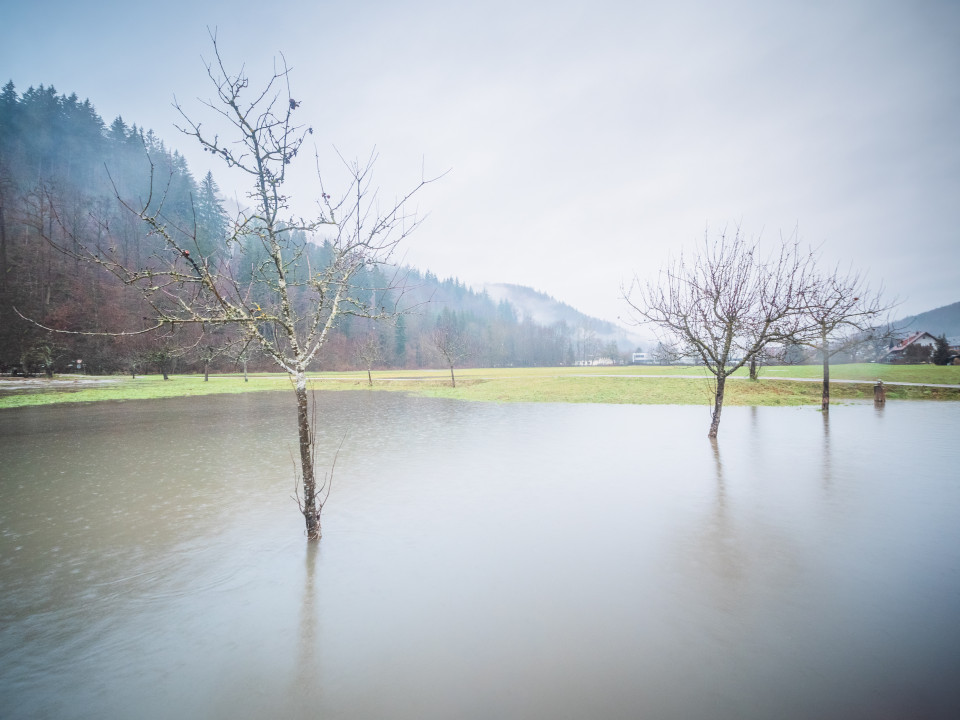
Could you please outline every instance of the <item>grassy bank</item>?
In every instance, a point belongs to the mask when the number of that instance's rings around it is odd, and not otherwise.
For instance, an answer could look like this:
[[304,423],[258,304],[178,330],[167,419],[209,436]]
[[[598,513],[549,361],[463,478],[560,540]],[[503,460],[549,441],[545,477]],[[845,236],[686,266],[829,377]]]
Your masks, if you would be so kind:
[[22,380],[0,380],[0,408],[78,402],[137,400],[215,394],[253,392],[271,390],[288,390],[292,387],[286,376],[276,375],[250,375],[250,381],[245,383],[241,375],[212,376],[209,382],[204,382],[203,376],[171,376],[170,380],[164,381],[160,375],[144,375],[133,378],[122,376],[84,377],[70,376],[61,376],[52,381],[41,379],[30,380],[28,388]]
[[[467,400],[506,402],[580,402],[636,404],[711,404],[713,399],[713,388],[708,378],[632,377],[561,377],[547,378],[485,380],[463,379],[454,389],[447,384],[433,383],[415,390],[419,395]],[[766,406],[820,404],[821,386],[816,383],[765,379],[755,382],[739,378],[728,382],[725,394],[725,405],[762,405]],[[890,400],[912,399],[960,400],[960,389],[901,386],[889,386],[886,392]],[[838,384],[831,384],[831,398],[835,403],[847,400],[873,398],[872,384]]]
[[[632,366],[611,368],[553,368],[467,369],[457,371],[458,387],[450,388],[448,371],[375,371],[373,390],[408,392],[424,396],[495,402],[581,402],[637,404],[707,404],[712,400],[711,375],[701,368],[677,367]],[[157,376],[88,378],[63,375],[52,382],[42,379],[28,381],[0,379],[0,408],[71,402],[114,401],[262,391],[290,391],[290,381],[285,375],[257,374],[246,383],[240,375],[213,375],[207,383],[199,376],[173,376],[168,382]],[[741,372],[727,384],[726,404],[734,405],[791,405],[818,404],[820,396],[820,383],[788,380],[783,377],[818,379],[820,369],[815,366],[763,368],[760,382],[751,382]],[[835,401],[872,398],[872,384],[878,377],[888,383],[907,382],[937,384],[960,384],[960,367],[862,365],[835,365],[831,376],[838,380],[863,380],[863,384],[831,383],[831,397]],[[310,382],[318,390],[369,390],[365,372],[315,373]],[[960,389],[890,385],[887,390],[888,399],[921,399],[960,400]]]
[[[918,365],[888,365],[871,363],[832,365],[830,369],[831,380],[850,380],[873,381],[881,379],[886,383],[903,382],[941,384],[960,384],[960,366],[938,366],[930,364]],[[818,365],[805,365],[803,366],[774,366],[761,368],[760,373],[761,378],[789,377],[822,379],[822,368]],[[746,376],[747,372],[743,369],[736,374]]]

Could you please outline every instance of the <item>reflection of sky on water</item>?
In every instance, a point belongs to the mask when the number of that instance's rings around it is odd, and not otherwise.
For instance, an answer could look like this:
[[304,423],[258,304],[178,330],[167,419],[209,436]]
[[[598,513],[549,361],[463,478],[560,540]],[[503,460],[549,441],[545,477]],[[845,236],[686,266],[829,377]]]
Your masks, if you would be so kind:
[[349,393],[322,394],[319,466],[326,467],[346,429],[320,546],[308,551],[292,499],[293,406],[285,393],[1,412],[0,550],[0,696],[17,717],[56,716],[357,717],[851,717],[918,712],[945,718],[960,700],[951,678],[959,673],[956,598],[960,592],[960,492],[950,471],[959,459],[950,438],[960,406],[946,403],[893,403],[879,413],[868,403],[835,407],[828,418],[811,408],[727,408],[717,444],[704,438],[709,416],[703,408],[570,405],[492,405]]

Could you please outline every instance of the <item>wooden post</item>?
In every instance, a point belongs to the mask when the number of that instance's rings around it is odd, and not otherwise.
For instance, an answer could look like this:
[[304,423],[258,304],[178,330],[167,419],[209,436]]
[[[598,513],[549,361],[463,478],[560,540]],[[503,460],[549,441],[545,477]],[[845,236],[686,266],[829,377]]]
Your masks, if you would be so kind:
[[874,387],[874,397],[875,405],[879,406],[885,404],[886,396],[885,389],[882,380],[877,379],[877,383]]

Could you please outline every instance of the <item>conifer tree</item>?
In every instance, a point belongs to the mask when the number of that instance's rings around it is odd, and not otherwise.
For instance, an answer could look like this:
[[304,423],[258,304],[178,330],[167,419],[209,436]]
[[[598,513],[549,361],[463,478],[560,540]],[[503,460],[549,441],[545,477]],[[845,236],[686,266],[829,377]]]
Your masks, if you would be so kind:
[[935,344],[931,358],[932,362],[937,365],[947,365],[950,361],[951,356],[949,343],[944,333],[942,336],[935,338]]

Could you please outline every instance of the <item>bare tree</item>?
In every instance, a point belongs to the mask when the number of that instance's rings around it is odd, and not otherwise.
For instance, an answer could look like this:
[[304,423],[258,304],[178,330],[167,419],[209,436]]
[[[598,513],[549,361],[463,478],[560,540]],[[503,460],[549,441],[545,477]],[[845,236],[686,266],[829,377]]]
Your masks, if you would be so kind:
[[[831,358],[839,353],[848,351],[871,340],[883,331],[878,323],[880,316],[885,314],[897,304],[883,302],[883,290],[872,291],[860,272],[850,269],[843,271],[838,267],[825,274],[816,274],[803,295],[802,306],[805,327],[793,338],[794,342],[813,348],[820,355],[823,371],[821,408],[828,413],[830,396],[829,383]],[[882,324],[889,327],[889,323]]]
[[433,331],[432,340],[434,345],[444,358],[450,369],[452,387],[456,387],[454,367],[466,354],[466,345],[462,335],[456,327],[442,323]]
[[712,239],[706,232],[703,245],[691,258],[682,253],[661,270],[658,283],[642,283],[636,276],[623,294],[638,322],[655,324],[666,336],[665,340],[678,342],[685,354],[699,358],[715,378],[712,414],[708,437],[717,437],[723,403],[726,379],[770,343],[780,342],[792,337],[801,326],[800,301],[810,280],[811,258],[800,251],[797,240],[786,241],[781,238],[776,252],[762,258],[758,240],[745,240],[738,226],[732,236],[725,231]]
[[652,356],[656,365],[668,366],[681,360],[682,354],[673,343],[670,343],[659,340],[652,352]]
[[760,372],[763,367],[773,364],[796,364],[796,361],[791,362],[792,356],[789,350],[791,343],[779,345],[767,345],[762,348],[750,358],[748,363],[749,375],[750,380],[754,381],[758,381],[760,377]]
[[[399,309],[387,300],[395,286],[357,290],[357,278],[389,262],[399,244],[420,224],[416,214],[407,209],[413,196],[432,180],[422,177],[407,194],[390,201],[381,200],[372,184],[375,152],[364,162],[342,160],[350,179],[342,195],[329,195],[317,168],[321,194],[311,220],[293,216],[287,191],[288,170],[314,129],[294,121],[300,105],[289,89],[290,70],[283,59],[261,90],[253,90],[243,69],[235,75],[226,70],[215,35],[211,34],[214,60],[206,66],[216,97],[204,103],[210,124],[188,114],[178,102],[176,106],[185,121],[179,129],[230,168],[249,179],[248,208],[240,210],[230,228],[221,252],[204,255],[195,228],[178,227],[163,210],[167,194],[153,176],[149,196],[138,203],[116,196],[160,240],[163,247],[141,266],[126,265],[115,250],[102,244],[81,244],[76,254],[103,267],[131,287],[136,288],[151,308],[155,326],[232,327],[243,341],[257,348],[290,376],[294,386],[299,438],[299,481],[303,486],[303,500],[298,499],[309,540],[320,539],[324,483],[318,487],[315,471],[315,416],[307,386],[307,371],[344,315],[377,319],[393,316]],[[311,238],[321,229],[325,234],[322,256]],[[211,129],[226,126],[225,136]]]
[[144,358],[147,363],[153,365],[162,376],[164,381],[170,380],[169,374],[174,371],[178,360],[184,357],[196,347],[197,339],[190,341],[185,337],[186,331],[184,327],[172,324],[167,328],[163,328],[151,334],[153,342],[151,348],[145,353]]
[[225,333],[225,326],[221,325],[209,330],[203,329],[201,337],[196,344],[195,349],[196,356],[200,361],[203,367],[204,377],[205,382],[209,381],[209,372],[211,364],[219,357],[226,355],[234,354],[238,345],[244,344],[242,340]]
[[371,331],[360,340],[356,347],[355,352],[356,359],[362,366],[366,368],[368,375],[368,384],[372,388],[372,366],[382,361],[383,353],[383,347],[380,339],[376,332]]
[[595,330],[591,323],[584,321],[574,330],[574,339],[577,357],[580,364],[585,365],[591,360],[593,360],[599,345],[599,341]]
[[241,367],[244,378],[244,382],[249,382],[248,371],[248,364],[258,353],[259,349],[259,345],[254,345],[251,338],[247,338],[247,341],[237,347],[237,351],[234,357],[235,365]]

